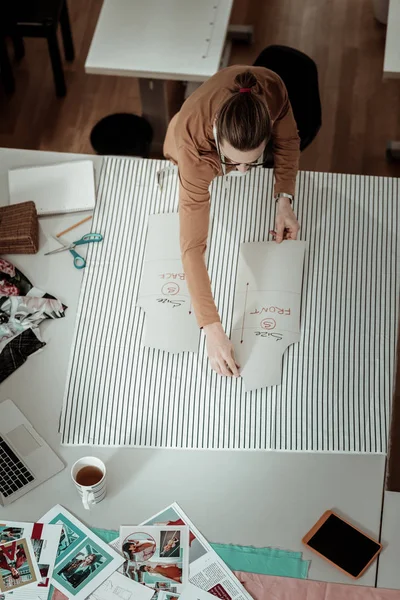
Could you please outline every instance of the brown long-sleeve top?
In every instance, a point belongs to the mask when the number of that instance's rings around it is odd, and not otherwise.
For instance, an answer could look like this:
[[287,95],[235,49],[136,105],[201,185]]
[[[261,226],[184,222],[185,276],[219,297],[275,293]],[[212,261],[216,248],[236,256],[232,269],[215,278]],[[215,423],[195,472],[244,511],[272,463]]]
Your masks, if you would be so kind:
[[230,97],[236,75],[245,71],[252,71],[264,92],[273,125],[272,131],[273,143],[275,183],[275,193],[282,192],[294,194],[299,158],[299,136],[285,86],[277,74],[265,68],[235,65],[222,70],[209,79],[188,98],[180,111],[172,120],[169,126],[164,144],[164,156],[178,165],[180,186],[179,194],[180,238],[183,266],[196,317],[200,327],[219,321],[219,315],[212,295],[211,286],[204,259],[208,234],[210,205],[209,186],[215,177],[222,174],[221,165],[213,134],[213,125],[220,106]]

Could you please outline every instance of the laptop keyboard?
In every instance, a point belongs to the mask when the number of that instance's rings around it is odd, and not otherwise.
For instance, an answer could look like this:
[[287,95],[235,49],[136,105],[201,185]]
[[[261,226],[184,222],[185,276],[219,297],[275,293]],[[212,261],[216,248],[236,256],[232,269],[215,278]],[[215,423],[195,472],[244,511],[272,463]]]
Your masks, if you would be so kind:
[[34,480],[32,473],[28,470],[12,450],[5,440],[0,436],[0,491],[4,497],[7,497],[19,490]]

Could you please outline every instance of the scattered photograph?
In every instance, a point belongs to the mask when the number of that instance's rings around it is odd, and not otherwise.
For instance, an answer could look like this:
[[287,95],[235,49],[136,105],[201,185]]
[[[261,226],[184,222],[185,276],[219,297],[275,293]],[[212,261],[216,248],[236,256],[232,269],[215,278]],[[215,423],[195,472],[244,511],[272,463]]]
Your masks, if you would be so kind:
[[[14,538],[19,539],[23,537],[30,540],[30,547],[36,560],[35,565],[37,569],[36,573],[38,580],[36,586],[42,588],[48,588],[50,584],[58,546],[62,529],[61,525],[37,523],[28,523],[16,521],[6,521],[0,524],[0,544],[2,539],[6,538],[11,541]],[[38,591],[44,591],[43,589]]]
[[[55,600],[58,596],[62,600],[65,596],[70,600],[86,600],[109,576],[123,565],[125,559],[111,547],[104,542],[61,505],[57,505],[52,508],[41,518],[39,522],[61,525],[60,532],[57,542],[58,556],[55,568],[50,576],[51,584],[51,591],[47,599]],[[43,564],[49,562],[42,560]]]
[[112,560],[110,555],[106,554],[103,549],[91,540],[87,540],[78,550],[70,555],[62,564],[57,567],[53,576],[56,583],[59,582],[65,590],[74,595],[78,593]]
[[62,523],[62,530],[57,552],[57,557],[64,553],[67,548],[68,548],[78,540],[79,540],[79,536],[76,532],[71,529],[66,525],[60,521],[59,523]]
[[177,592],[178,587],[170,582],[157,582],[154,586],[154,594],[150,600],[172,600],[172,597],[176,599],[181,595]]
[[[144,522],[142,525],[161,526],[181,526],[189,524],[185,518],[184,513],[180,514],[178,505],[173,504]],[[189,564],[193,563],[201,557],[207,554],[209,550],[207,548],[203,543],[199,541],[193,531],[190,528],[189,535]]]
[[65,557],[65,556],[81,543],[85,538],[85,534],[77,527],[64,515],[59,514],[50,523],[57,525],[62,525],[62,530],[60,540],[58,546],[56,564],[60,563]]
[[23,537],[24,529],[19,527],[12,527],[4,526],[0,525],[0,543],[4,543],[10,541],[14,541],[19,539]]
[[132,564],[128,565],[126,575],[135,581],[154,587],[158,584],[165,582],[172,581],[182,585],[183,581],[183,570],[182,563],[160,563],[156,562],[152,563],[148,562],[145,565],[137,566]]
[[177,526],[166,525],[162,526],[153,526],[142,528],[144,526],[121,526],[120,533],[121,547],[126,560],[123,570],[124,574],[134,581],[156,589],[160,584],[175,583],[178,587],[177,591],[180,592],[183,586],[187,583],[189,575],[189,566],[188,562],[189,552],[189,528],[185,526]]
[[156,551],[157,545],[155,539],[150,534],[142,532],[135,533],[126,537],[123,542],[122,547],[123,554],[127,560],[137,563],[144,562],[150,559]]
[[33,561],[35,561],[32,548],[26,539],[20,539],[16,541],[9,542],[0,546],[0,592],[6,592],[13,591],[19,588],[32,584],[38,583],[38,575],[37,568],[35,569]]
[[93,573],[101,566],[105,559],[104,557],[96,553],[91,544],[86,544],[84,548],[77,554],[61,569],[56,573],[69,583],[72,588],[77,588]]
[[41,578],[40,584],[39,582],[38,586],[41,587],[48,587],[50,582],[49,577],[50,565],[38,564],[39,569]]
[[167,592],[161,591],[158,594],[158,600],[178,600],[179,596],[179,594],[171,592]]
[[180,535],[181,535],[180,531],[172,531],[161,531],[160,536],[160,557],[165,558],[180,557],[181,555]]
[[173,594],[177,594],[177,587],[171,583],[169,582],[157,582],[154,588],[160,592],[163,591],[167,591]]
[[31,539],[31,541],[36,560],[39,563],[42,550],[44,542],[44,540],[40,538],[41,539]]

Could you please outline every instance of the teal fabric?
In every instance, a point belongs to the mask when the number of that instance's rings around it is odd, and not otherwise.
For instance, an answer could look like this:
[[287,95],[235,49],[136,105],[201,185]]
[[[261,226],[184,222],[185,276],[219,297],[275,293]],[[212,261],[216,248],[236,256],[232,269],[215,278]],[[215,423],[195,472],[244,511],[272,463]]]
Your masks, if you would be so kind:
[[[302,556],[301,552],[294,552],[271,548],[258,548],[247,546],[241,546],[225,544],[211,544],[211,546],[232,571],[241,571],[262,574],[306,579],[308,574],[309,565],[309,561],[302,560]],[[109,543],[118,538],[118,532],[96,528],[92,528],[92,531],[101,538],[104,542]]]
[[211,544],[212,547],[229,568],[233,571],[243,571],[245,572],[296,578],[303,579],[307,578],[309,567],[309,561],[302,560],[302,553],[283,550],[272,548],[260,548],[223,544]]

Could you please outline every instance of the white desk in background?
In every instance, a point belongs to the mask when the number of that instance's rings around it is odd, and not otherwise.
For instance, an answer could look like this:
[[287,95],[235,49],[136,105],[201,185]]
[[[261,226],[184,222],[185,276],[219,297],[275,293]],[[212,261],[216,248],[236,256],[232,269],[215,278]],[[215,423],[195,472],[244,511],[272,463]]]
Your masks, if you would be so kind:
[[[385,50],[383,74],[384,79],[400,78],[400,0],[390,0],[387,26]],[[400,160],[400,141],[389,141],[387,147],[387,159]],[[400,106],[396,106],[395,111],[397,109],[400,115]]]
[[139,78],[140,91],[143,115],[149,120],[153,128],[153,149],[160,152],[168,123],[173,114],[169,114],[165,81],[172,80],[186,82],[203,82],[219,70],[224,49],[233,0],[104,0],[104,2],[85,65],[86,73],[135,77]]
[[400,0],[390,0],[387,24],[384,64],[384,79],[395,78],[400,78]]
[[[65,470],[0,512],[2,519],[27,520],[37,519],[56,503],[61,503],[89,525],[115,529],[122,523],[138,523],[174,501],[178,502],[209,541],[261,546],[275,546],[304,552],[304,558],[312,560],[309,577],[313,579],[373,586],[375,582],[377,562],[358,581],[353,580],[303,548],[300,540],[326,509],[336,508],[373,536],[379,536],[385,455],[264,451],[241,451],[171,450],[100,447],[59,447],[58,427],[82,275],[72,264],[69,252],[51,256],[43,256],[51,242],[50,235],[79,219],[76,214],[41,218],[40,252],[36,255],[15,255],[9,257],[37,286],[55,295],[68,305],[65,319],[43,322],[40,328],[47,346],[31,358],[0,385],[0,401],[11,398],[39,432],[67,464]],[[89,512],[84,510],[69,474],[72,463],[78,458],[92,453],[105,461],[108,469],[108,495],[104,501]],[[7,172],[9,168],[32,164],[46,164],[79,158],[75,155],[2,149],[0,153],[0,205],[8,202]],[[102,158],[92,157],[97,166]]]

